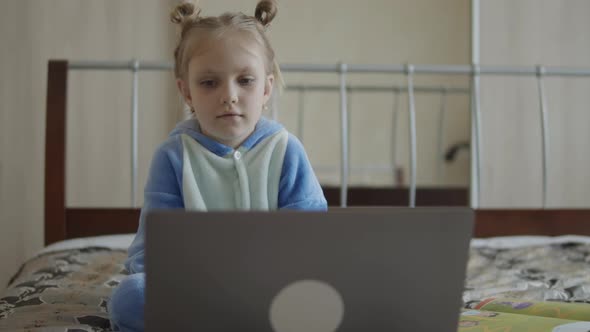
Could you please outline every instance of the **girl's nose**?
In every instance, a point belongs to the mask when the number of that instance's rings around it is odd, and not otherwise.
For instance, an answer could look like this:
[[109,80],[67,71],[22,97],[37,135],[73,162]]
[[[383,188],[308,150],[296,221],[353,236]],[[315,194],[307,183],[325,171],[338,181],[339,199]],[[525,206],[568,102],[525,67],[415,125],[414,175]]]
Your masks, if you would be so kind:
[[238,97],[236,91],[236,89],[229,84],[228,84],[222,96],[220,101],[222,105],[223,104],[229,105],[236,104],[238,101]]
[[231,96],[227,96],[222,98],[221,100],[221,104],[233,104],[237,103],[238,99],[237,96],[233,95]]

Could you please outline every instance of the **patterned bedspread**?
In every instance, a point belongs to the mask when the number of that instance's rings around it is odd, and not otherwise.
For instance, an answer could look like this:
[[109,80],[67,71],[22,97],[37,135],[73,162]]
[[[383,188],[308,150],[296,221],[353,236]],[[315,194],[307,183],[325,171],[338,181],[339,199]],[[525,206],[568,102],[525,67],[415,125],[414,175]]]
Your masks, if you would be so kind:
[[106,305],[112,290],[125,276],[126,272],[122,265],[127,251],[94,247],[89,248],[68,250],[41,255],[27,262],[12,280],[8,289],[0,297],[0,331],[54,332],[111,331]]
[[[10,286],[0,296],[0,330],[13,331],[52,332],[111,331],[106,304],[112,290],[126,274],[122,264],[126,254],[123,250],[92,247],[44,254],[27,262],[13,279]],[[466,307],[473,303],[486,297],[502,295],[508,297],[532,300],[548,300],[590,302],[590,244],[564,243],[565,244],[540,245],[514,249],[471,248],[465,290],[463,298]]]
[[539,301],[557,301],[590,303],[590,244],[574,243],[567,243],[533,246],[509,249],[501,249],[483,248],[471,249],[467,272],[466,286],[463,298],[466,305],[493,296],[498,296]]

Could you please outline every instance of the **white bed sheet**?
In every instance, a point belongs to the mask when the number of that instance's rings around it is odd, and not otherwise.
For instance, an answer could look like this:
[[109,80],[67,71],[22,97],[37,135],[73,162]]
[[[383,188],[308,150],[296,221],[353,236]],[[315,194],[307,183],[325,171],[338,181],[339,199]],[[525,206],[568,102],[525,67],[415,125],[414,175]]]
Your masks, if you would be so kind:
[[104,247],[112,249],[128,249],[135,235],[136,234],[122,234],[101,236],[89,237],[70,239],[54,243],[41,250],[38,254],[70,249],[75,249],[89,247]]
[[[473,238],[470,244],[472,248],[488,247],[495,248],[521,248],[521,247],[563,243],[570,242],[590,244],[590,236],[569,235],[552,237],[550,236],[509,236],[489,238]],[[130,246],[135,234],[120,234],[113,235],[90,237],[71,239],[55,243],[48,246],[41,250],[38,254],[62,250],[97,246],[125,250]]]
[[508,236],[489,238],[482,239],[480,238],[476,238],[472,239],[471,244],[472,248],[488,247],[492,248],[501,249],[520,248],[530,246],[535,246],[551,244],[557,244],[570,242],[577,243],[590,244],[590,236],[570,235],[566,235],[562,236]]

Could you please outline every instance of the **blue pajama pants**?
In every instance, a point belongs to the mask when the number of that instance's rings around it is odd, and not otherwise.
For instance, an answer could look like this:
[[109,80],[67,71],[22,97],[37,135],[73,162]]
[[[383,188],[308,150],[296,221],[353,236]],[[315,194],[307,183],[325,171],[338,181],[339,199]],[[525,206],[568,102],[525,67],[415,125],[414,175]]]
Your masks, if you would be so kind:
[[130,275],[122,281],[112,293],[108,306],[111,321],[120,331],[127,332],[140,332],[144,331],[144,316],[145,294],[145,273],[139,273]]

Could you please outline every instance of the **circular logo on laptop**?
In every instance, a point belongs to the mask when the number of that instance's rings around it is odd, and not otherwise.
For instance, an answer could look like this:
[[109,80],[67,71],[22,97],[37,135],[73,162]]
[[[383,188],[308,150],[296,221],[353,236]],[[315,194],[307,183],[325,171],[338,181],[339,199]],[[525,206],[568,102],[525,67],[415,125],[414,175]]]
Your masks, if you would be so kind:
[[301,280],[288,285],[279,292],[272,301],[270,309],[270,320],[272,328],[276,332],[293,332],[297,331],[316,332],[335,332],[340,325],[342,321],[344,313],[344,303],[342,297],[336,289],[330,285],[324,282],[316,280]]
[[590,331],[590,322],[576,322],[574,323],[570,323],[562,325],[556,327],[551,331],[556,332],[585,332]]

